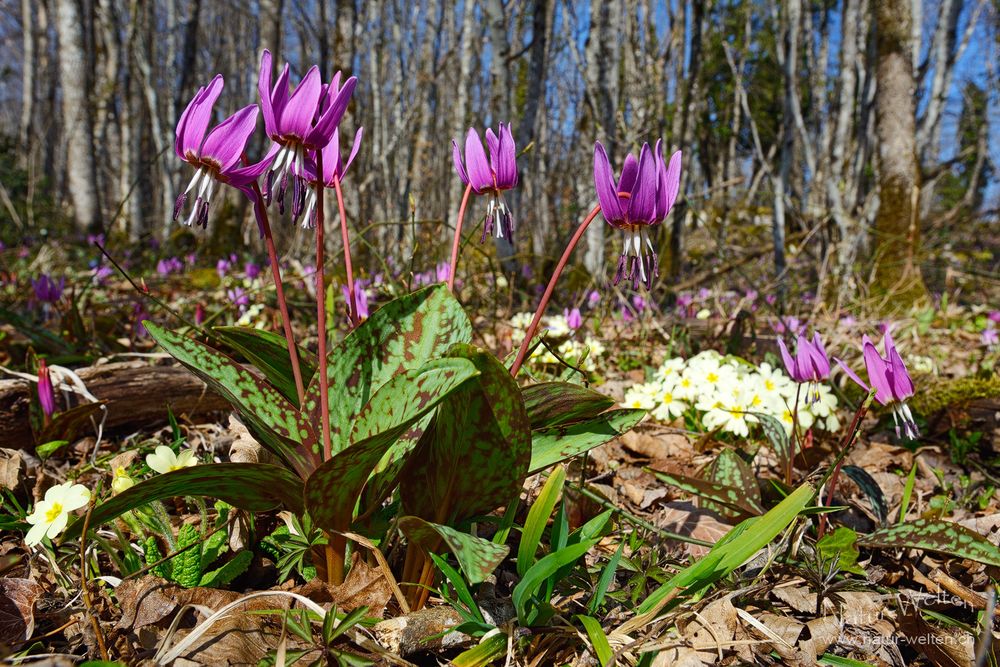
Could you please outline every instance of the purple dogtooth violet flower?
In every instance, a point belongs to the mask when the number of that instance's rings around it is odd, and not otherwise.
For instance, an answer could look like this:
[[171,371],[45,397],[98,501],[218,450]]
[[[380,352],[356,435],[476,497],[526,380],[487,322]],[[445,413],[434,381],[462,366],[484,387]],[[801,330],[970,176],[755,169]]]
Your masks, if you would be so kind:
[[331,141],[335,131],[347,108],[357,83],[356,77],[349,77],[341,87],[342,72],[337,71],[329,85],[322,84],[318,67],[314,66],[308,70],[294,91],[290,93],[290,69],[287,63],[272,86],[272,55],[266,48],[261,57],[258,86],[266,135],[275,143],[267,155],[273,158],[265,180],[264,197],[268,205],[274,196],[273,187],[277,180],[279,212],[284,210],[284,198],[290,174],[293,182],[293,195],[292,210],[294,219],[301,213],[305,202],[306,164],[308,151],[323,150]]
[[50,376],[50,372],[44,359],[39,359],[38,370],[38,395],[40,404],[43,412],[46,418],[51,417],[55,412],[55,397],[53,385]]
[[881,405],[891,407],[897,436],[900,437],[900,423],[906,438],[911,439],[919,438],[919,432],[909,408],[905,401],[914,394],[914,387],[904,363],[895,346],[890,333],[887,327],[883,338],[885,358],[879,354],[874,344],[866,334],[863,338],[863,355],[871,387],[866,383],[840,359],[835,359],[852,380],[867,391],[875,389],[875,398]]
[[804,335],[800,334],[797,339],[796,356],[793,358],[782,338],[778,338],[778,344],[785,367],[790,377],[797,383],[809,385],[807,403],[813,403],[819,401],[819,392],[816,384],[829,379],[830,367],[829,358],[818,332],[814,332],[812,341],[808,340]]
[[663,160],[659,139],[652,150],[644,142],[638,158],[631,154],[626,156],[619,178],[616,183],[609,158],[601,142],[595,143],[594,162],[595,186],[603,215],[608,224],[625,232],[624,248],[619,260],[614,281],[616,285],[624,278],[629,278],[635,290],[640,282],[650,290],[654,279],[659,275],[658,257],[649,235],[649,228],[662,222],[673,207],[679,192],[681,161],[681,151],[674,152],[667,166]]
[[499,123],[498,134],[488,127],[485,132],[489,153],[489,158],[484,150],[480,136],[474,128],[469,129],[466,139],[463,166],[462,153],[457,142],[452,140],[454,166],[463,183],[471,187],[476,194],[490,196],[481,243],[492,233],[497,238],[506,238],[512,242],[514,228],[511,212],[503,197],[503,191],[513,189],[518,183],[515,142],[509,124]]
[[[355,135],[353,144],[347,160],[343,161],[340,150],[339,130],[335,129],[331,141],[322,149],[323,167],[323,186],[333,188],[334,181],[342,182],[347,171],[359,151],[363,134],[363,128],[359,128]],[[316,219],[315,209],[317,201],[315,185],[317,181],[316,168],[316,159],[307,160],[305,170],[307,185],[305,196],[305,214],[302,224],[303,228],[315,229]]]
[[65,288],[65,277],[62,277],[57,281],[46,274],[42,274],[38,279],[32,279],[31,282],[34,294],[36,300],[45,303],[55,303],[59,301]]
[[175,152],[183,160],[195,167],[195,174],[182,194],[177,198],[172,219],[177,220],[192,193],[196,199],[184,224],[189,226],[196,224],[207,228],[209,206],[216,181],[239,189],[252,199],[253,193],[250,186],[268,167],[267,159],[250,166],[239,166],[248,140],[255,130],[258,113],[257,104],[248,105],[236,112],[206,134],[214,105],[222,90],[224,82],[222,75],[216,75],[207,87],[200,88],[179,119],[176,129]]

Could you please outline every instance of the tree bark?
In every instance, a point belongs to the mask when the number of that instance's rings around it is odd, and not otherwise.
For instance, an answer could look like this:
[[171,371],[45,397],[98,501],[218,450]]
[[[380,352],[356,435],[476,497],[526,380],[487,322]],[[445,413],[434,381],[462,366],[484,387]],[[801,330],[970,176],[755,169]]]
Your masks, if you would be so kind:
[[19,126],[19,137],[21,148],[18,158],[22,168],[27,168],[32,156],[34,118],[35,108],[35,77],[37,69],[35,50],[35,25],[32,8],[34,3],[30,0],[22,0],[21,5],[22,37],[22,71],[21,110]]

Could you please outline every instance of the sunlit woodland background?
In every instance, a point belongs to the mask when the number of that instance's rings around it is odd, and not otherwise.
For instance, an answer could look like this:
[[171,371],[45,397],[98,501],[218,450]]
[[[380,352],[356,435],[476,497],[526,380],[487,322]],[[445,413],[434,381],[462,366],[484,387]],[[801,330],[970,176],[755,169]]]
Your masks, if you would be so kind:
[[[171,221],[174,199],[187,178],[173,151],[174,123],[194,92],[219,71],[227,78],[218,117],[257,100],[258,57],[265,46],[292,64],[294,80],[316,62],[327,79],[338,68],[360,79],[342,130],[365,126],[364,146],[345,186],[361,264],[374,269],[390,254],[423,267],[443,259],[463,187],[452,167],[451,142],[469,128],[512,122],[522,179],[512,202],[518,227],[516,244],[482,254],[518,277],[550,266],[583,213],[594,204],[592,157],[595,139],[604,142],[615,164],[645,141],[663,137],[669,150],[684,149],[681,202],[658,234],[662,271],[659,296],[707,277],[751,281],[743,267],[755,264],[754,288],[815,291],[834,299],[870,297],[880,304],[917,299],[959,283],[995,287],[1000,153],[1000,0],[592,0],[345,1],[341,0],[6,0],[0,10],[0,238],[7,245],[56,237],[84,244],[88,233],[107,233],[111,249],[146,247],[160,253],[193,245],[192,231]],[[216,204],[204,243],[220,250],[255,238],[249,202],[230,192],[224,205]],[[576,273],[606,281],[621,240],[606,226],[591,225]],[[279,225],[279,247],[290,257],[311,252],[287,222]],[[262,132],[254,149],[264,151]]]

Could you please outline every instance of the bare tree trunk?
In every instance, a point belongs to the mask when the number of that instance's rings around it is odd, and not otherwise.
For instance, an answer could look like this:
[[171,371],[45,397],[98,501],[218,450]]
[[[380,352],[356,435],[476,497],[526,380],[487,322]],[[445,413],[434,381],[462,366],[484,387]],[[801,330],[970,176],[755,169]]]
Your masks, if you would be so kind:
[[19,163],[26,169],[31,159],[34,136],[33,129],[33,119],[35,111],[35,77],[37,69],[35,50],[35,26],[32,8],[34,3],[30,0],[22,0],[21,5],[22,33],[22,47],[23,51],[22,70],[21,111],[18,134],[21,147],[19,155]]
[[279,63],[285,60],[282,51],[282,16],[284,0],[259,0],[260,50],[269,49],[273,55],[274,61]]
[[885,304],[897,309],[927,296],[915,257],[919,241],[919,173],[917,157],[914,89],[915,85],[910,49],[911,31],[910,5],[908,0],[874,0],[877,58],[876,125],[879,153],[879,207],[875,218],[872,286],[877,295],[886,297]]
[[[462,16],[462,24],[459,39],[457,80],[453,88],[451,135],[463,149],[469,111],[469,93],[472,83],[472,72],[474,52],[473,48],[478,39],[474,0],[465,0]],[[464,186],[459,178],[453,176],[449,181],[448,211],[453,223],[457,222],[457,208],[463,194]]]
[[174,115],[178,119],[192,93],[192,80],[196,63],[198,37],[202,0],[191,0],[190,4],[189,15],[184,28],[184,37],[181,52],[180,77],[177,83],[177,89],[174,101]]
[[786,289],[787,268],[785,255],[786,215],[786,198],[789,194],[789,179],[792,159],[794,151],[798,88],[797,82],[798,38],[802,7],[801,0],[788,0],[783,3],[785,10],[782,14],[782,43],[778,52],[779,63],[783,67],[784,91],[779,175],[773,180],[774,198],[774,212],[772,226],[775,271],[777,279],[779,299],[783,300]]
[[[508,19],[505,14],[503,0],[486,0],[484,9],[488,23],[492,56],[490,60],[491,90],[491,112],[494,119],[498,120],[509,121],[511,114],[511,80],[508,61],[510,54],[510,45],[507,34]],[[496,251],[506,273],[515,274],[518,268],[514,255],[515,248],[509,237],[495,239]]]
[[88,58],[84,51],[84,25],[77,0],[56,0],[59,44],[59,65],[64,129],[67,139],[67,182],[70,193],[76,225],[80,230],[99,231],[102,225],[95,169],[93,123],[88,98],[92,79],[87,67]]

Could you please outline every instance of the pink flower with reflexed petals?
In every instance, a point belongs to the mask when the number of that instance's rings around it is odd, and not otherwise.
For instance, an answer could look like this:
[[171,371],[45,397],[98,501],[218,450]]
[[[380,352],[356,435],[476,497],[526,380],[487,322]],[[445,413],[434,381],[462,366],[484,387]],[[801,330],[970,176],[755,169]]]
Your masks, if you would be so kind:
[[[335,181],[342,183],[348,169],[354,160],[360,148],[364,128],[359,128],[356,133],[347,161],[343,161],[340,150],[339,130],[335,129],[332,139],[322,151],[323,163],[323,187],[333,187]],[[303,228],[315,228],[316,221],[315,208],[317,201],[315,185],[317,181],[315,157],[306,162],[305,174],[308,185],[305,201],[305,214],[302,224]]]
[[814,332],[814,336],[811,342],[801,333],[797,339],[796,356],[792,357],[783,339],[778,337],[778,344],[785,367],[790,377],[796,382],[802,384],[808,384],[811,391],[807,391],[807,402],[816,402],[820,398],[818,389],[814,385],[829,378],[830,368],[829,358],[818,332]]
[[653,151],[644,143],[637,158],[631,154],[626,156],[620,175],[616,182],[607,153],[600,142],[595,143],[594,162],[595,187],[605,220],[612,226],[625,232],[625,243],[618,264],[613,284],[617,284],[625,277],[632,281],[635,290],[640,282],[651,290],[653,281],[659,274],[658,257],[649,235],[649,228],[662,222],[675,204],[679,191],[682,152],[676,151],[666,165],[662,157],[661,143],[658,139]]
[[891,407],[898,437],[900,433],[900,422],[906,438],[913,439],[919,437],[919,432],[909,408],[905,401],[914,394],[914,387],[904,363],[895,346],[888,328],[885,330],[884,339],[885,358],[879,354],[873,342],[865,335],[863,339],[863,355],[871,388],[839,358],[835,360],[843,368],[850,378],[867,391],[875,389],[875,399],[882,405]]
[[514,226],[511,211],[504,201],[502,192],[518,186],[518,175],[516,161],[516,148],[509,124],[499,123],[498,134],[488,127],[485,133],[489,152],[488,158],[478,132],[473,128],[469,129],[465,144],[465,164],[463,164],[461,151],[457,142],[453,140],[453,159],[455,168],[463,183],[472,187],[474,193],[490,196],[481,243],[492,233],[498,238],[512,239]]
[[267,160],[245,167],[239,166],[247,142],[255,130],[258,111],[257,105],[250,105],[239,110],[206,134],[215,102],[221,93],[224,84],[222,75],[217,75],[207,87],[201,87],[181,116],[176,128],[175,152],[182,159],[196,168],[196,172],[183,193],[178,197],[174,208],[173,219],[177,219],[193,192],[195,201],[185,222],[188,226],[196,224],[206,227],[210,202],[215,183],[220,182],[236,188],[253,199],[251,185],[268,167]]
[[269,204],[272,198],[274,181],[279,182],[278,196],[279,210],[283,212],[288,175],[293,178],[293,194],[292,211],[295,218],[302,212],[305,200],[305,164],[308,151],[323,150],[331,141],[335,131],[347,108],[358,80],[352,76],[341,85],[342,72],[337,71],[329,85],[322,84],[318,67],[314,66],[309,69],[294,90],[290,92],[290,70],[287,62],[272,86],[272,55],[266,48],[261,57],[258,86],[266,134],[275,142],[268,154],[273,159],[265,181],[264,196]]

